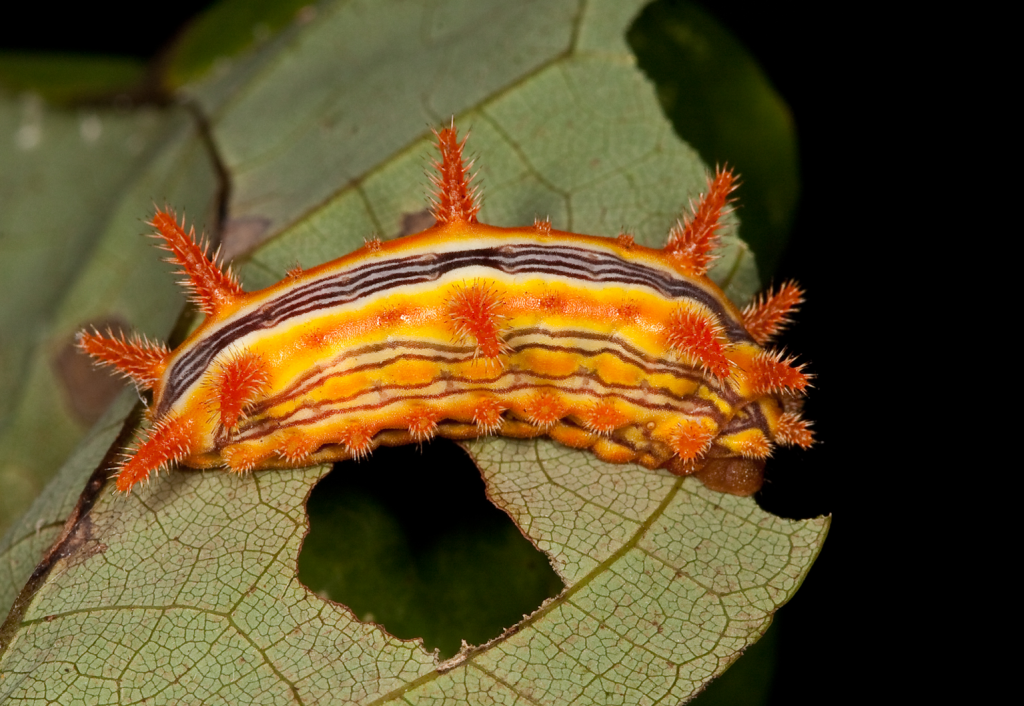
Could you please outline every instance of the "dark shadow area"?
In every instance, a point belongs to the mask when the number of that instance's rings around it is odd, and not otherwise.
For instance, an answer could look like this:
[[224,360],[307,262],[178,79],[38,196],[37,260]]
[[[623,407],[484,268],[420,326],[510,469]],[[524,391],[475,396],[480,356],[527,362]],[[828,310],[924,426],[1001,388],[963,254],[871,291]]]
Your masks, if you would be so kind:
[[487,499],[480,473],[466,453],[453,442],[438,439],[422,447],[378,448],[367,461],[339,463],[313,490],[307,505],[311,525],[299,558],[299,579],[317,594],[348,606],[362,621],[379,623],[391,633],[402,638],[423,637],[427,650],[438,648],[443,658],[453,656],[463,641],[480,645],[518,622],[564,588],[545,556],[523,537],[510,518]]

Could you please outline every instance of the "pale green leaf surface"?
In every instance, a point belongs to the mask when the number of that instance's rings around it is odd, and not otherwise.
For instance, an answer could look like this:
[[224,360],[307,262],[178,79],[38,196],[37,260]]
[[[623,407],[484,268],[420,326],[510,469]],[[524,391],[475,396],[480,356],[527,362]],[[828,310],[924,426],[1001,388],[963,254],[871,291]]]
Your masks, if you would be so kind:
[[[614,466],[551,443],[492,439],[471,444],[493,499],[547,555],[568,588],[507,634],[441,664],[416,641],[400,640],[310,592],[296,578],[296,562],[306,526],[304,499],[325,469],[259,473],[243,478],[216,472],[170,471],[126,499],[102,491],[36,589],[15,607],[1,635],[0,702],[203,703],[677,703],[691,696],[762,634],[776,608],[792,596],[821,546],[828,520],[790,522],[765,514],[753,501],[710,493],[696,482],[630,466]],[[643,243],[660,245],[681,207],[703,187],[705,169],[694,152],[675,137],[625,43],[624,30],[641,4],[606,1],[584,3],[324,3],[314,14],[185,90],[209,116],[213,141],[232,179],[224,245],[237,254],[261,243],[241,272],[248,287],[267,285],[297,262],[307,267],[346,253],[373,233],[394,238],[423,213],[428,128],[455,116],[461,129],[470,128],[485,195],[483,220],[500,225],[525,224],[549,214],[556,227],[611,236],[626,228]],[[72,504],[61,483],[79,488],[118,425],[109,417],[1,546],[10,600],[46,541],[30,534],[37,524],[52,537]],[[148,214],[148,199],[166,197],[202,219],[217,188],[197,139],[182,135],[155,158],[156,172],[117,204],[116,214]],[[743,302],[758,285],[752,256],[735,238],[714,273],[734,299]],[[127,257],[112,283],[100,265],[76,283],[74,294],[108,312],[118,278],[129,277],[150,254]],[[126,320],[145,324],[140,312],[124,311]],[[172,279],[164,272],[149,285],[160,288]]]
[[345,607],[319,599],[296,580],[294,566],[306,525],[302,501],[323,470],[258,473],[248,479],[221,473],[177,472],[126,499],[104,493],[27,609],[1,663],[0,695],[15,704],[30,694],[71,703],[106,692],[110,703],[127,703],[149,697],[160,703],[390,703],[486,703],[482,698],[506,694],[508,703],[677,703],[726,666],[767,627],[772,612],[793,593],[816,554],[827,527],[827,520],[785,521],[762,512],[753,501],[707,492],[699,483],[635,467],[612,465],[551,443],[496,441],[473,444],[491,496],[550,557],[569,587],[507,635],[446,663],[441,670],[417,642],[394,639],[375,625],[359,623]]

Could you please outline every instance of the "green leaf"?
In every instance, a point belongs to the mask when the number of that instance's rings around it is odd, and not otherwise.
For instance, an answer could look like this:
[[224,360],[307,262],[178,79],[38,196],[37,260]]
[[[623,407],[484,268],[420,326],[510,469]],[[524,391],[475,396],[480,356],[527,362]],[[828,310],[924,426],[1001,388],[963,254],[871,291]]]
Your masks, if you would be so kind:
[[216,186],[211,158],[197,138],[194,124],[184,110],[139,109],[129,114],[110,109],[55,110],[31,93],[0,103],[0,197],[0,409],[0,532],[21,515],[123,386],[108,375],[90,376],[91,365],[74,351],[74,333],[86,325],[132,326],[151,337],[166,338],[182,306],[170,268],[162,263],[141,233],[154,199],[167,200],[200,221],[213,222]]
[[[632,466],[611,465],[554,443],[486,439],[467,445],[482,470],[487,494],[552,565],[566,589],[489,641],[487,630],[460,635],[476,642],[443,662],[418,640],[400,639],[303,586],[296,569],[307,526],[306,498],[327,468],[235,475],[177,469],[125,498],[112,495],[104,471],[136,420],[121,428],[132,398],[125,394],[79,445],[44,492],[0,544],[0,601],[13,607],[0,632],[0,701],[34,698],[76,703],[165,702],[238,703],[677,703],[697,693],[764,633],[775,610],[793,595],[822,545],[828,520],[788,521],[764,513],[753,501],[710,493],[696,482]],[[306,267],[344,254],[372,234],[395,238],[422,218],[429,128],[452,119],[470,131],[485,194],[483,221],[515,226],[549,214],[555,227],[610,236],[627,227],[642,243],[660,244],[679,210],[704,187],[705,164],[675,136],[624,38],[643,2],[407,2],[327,3],[180,89],[208,130],[208,140],[179,109],[125,116],[125,132],[156,117],[150,152],[128,165],[104,154],[121,180],[96,184],[98,204],[60,210],[88,177],[64,171],[58,151],[17,167],[40,170],[39,210],[58,219],[53,231],[86,231],[61,279],[49,272],[53,251],[24,272],[48,288],[44,303],[16,307],[11,329],[38,320],[54,343],[22,342],[21,373],[5,379],[14,391],[3,458],[32,458],[81,438],[70,423],[53,439],[20,432],[34,419],[59,419],[61,392],[50,353],[84,322],[111,315],[163,337],[175,316],[170,276],[137,236],[151,200],[168,201],[214,229],[218,209],[227,215],[221,237],[249,288],[268,284],[297,262]],[[740,302],[757,288],[756,269],[748,248],[734,236],[714,274]],[[2,182],[0,197],[13,205],[33,192],[21,178]],[[22,104],[14,98],[0,104],[8,135],[20,129]],[[7,217],[1,208],[0,227],[27,242],[37,230]],[[374,573],[354,551],[343,568],[359,580]],[[87,149],[73,144],[65,157],[91,175]],[[53,112],[54,124],[74,135],[74,113]],[[430,636],[421,615],[421,636],[443,647],[451,635]],[[303,575],[339,570],[322,564]],[[493,588],[482,600],[500,601]]]

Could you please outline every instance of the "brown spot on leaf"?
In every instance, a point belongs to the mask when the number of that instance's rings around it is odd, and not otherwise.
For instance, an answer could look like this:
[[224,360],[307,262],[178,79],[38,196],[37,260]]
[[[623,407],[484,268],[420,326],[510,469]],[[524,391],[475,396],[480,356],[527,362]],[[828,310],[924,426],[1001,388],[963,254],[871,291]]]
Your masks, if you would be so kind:
[[225,262],[252,250],[264,240],[271,223],[270,219],[258,216],[244,216],[229,219],[225,222],[221,240],[220,261]]
[[[125,386],[124,379],[94,365],[93,360],[77,347],[75,335],[71,335],[64,342],[52,360],[52,366],[61,385],[68,408],[73,417],[84,426],[88,427],[94,424]],[[122,319],[110,318],[85,324],[82,329],[95,330],[105,333],[109,330],[116,334],[130,329]]]
[[428,208],[421,211],[403,214],[402,219],[402,225],[397,237],[400,237],[419,232],[435,225],[435,220],[434,216]]

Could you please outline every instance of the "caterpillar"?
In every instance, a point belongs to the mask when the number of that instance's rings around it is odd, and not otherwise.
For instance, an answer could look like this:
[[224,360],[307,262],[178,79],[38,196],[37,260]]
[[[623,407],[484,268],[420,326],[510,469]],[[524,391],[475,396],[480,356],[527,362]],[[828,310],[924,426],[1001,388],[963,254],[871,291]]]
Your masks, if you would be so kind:
[[467,439],[492,434],[518,438],[547,437],[614,463],[636,463],[682,475],[695,474],[713,490],[749,496],[761,487],[765,462],[775,444],[811,446],[814,435],[799,409],[811,377],[792,358],[767,347],[803,300],[803,291],[790,281],[740,311],[706,275],[737,180],[730,169],[717,169],[697,203],[672,227],[664,249],[644,248],[627,235],[610,238],[558,231],[546,219],[513,229],[479,223],[480,196],[453,124],[435,133],[441,159],[433,163],[432,228],[387,242],[374,238],[353,253],[308,270],[294,269],[276,286],[245,293],[235,275],[169,209],[158,209],[150,224],[180,270],[191,299],[206,318],[175,350],[142,337],[91,330],[78,333],[79,348],[152,394],[147,428],[116,468],[116,489],[125,493],[173,463],[243,472],[363,458],[379,445],[422,443],[433,437]]

